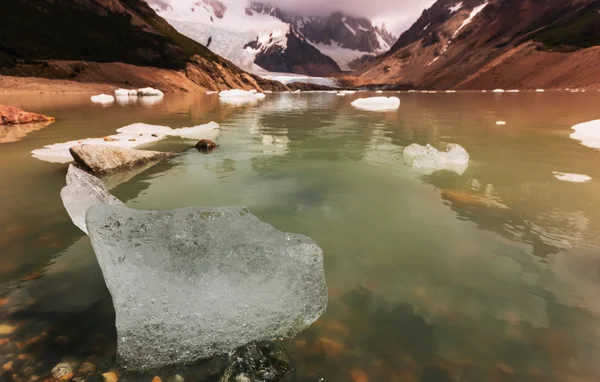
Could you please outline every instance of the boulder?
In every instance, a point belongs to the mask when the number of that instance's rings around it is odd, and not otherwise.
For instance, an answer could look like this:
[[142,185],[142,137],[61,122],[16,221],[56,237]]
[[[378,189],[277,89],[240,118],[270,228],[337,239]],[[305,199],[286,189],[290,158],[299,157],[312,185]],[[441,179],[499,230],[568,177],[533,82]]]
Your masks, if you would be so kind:
[[22,124],[40,122],[50,122],[54,121],[54,118],[43,115],[25,111],[21,109],[15,107],[0,105],[0,125]]
[[76,163],[95,174],[106,174],[132,168],[140,165],[162,160],[176,155],[173,153],[141,150],[111,146],[99,145],[80,145],[71,147],[69,150]]
[[195,146],[195,148],[199,151],[206,152],[210,152],[219,145],[217,145],[217,144],[212,141],[208,139],[201,139]]

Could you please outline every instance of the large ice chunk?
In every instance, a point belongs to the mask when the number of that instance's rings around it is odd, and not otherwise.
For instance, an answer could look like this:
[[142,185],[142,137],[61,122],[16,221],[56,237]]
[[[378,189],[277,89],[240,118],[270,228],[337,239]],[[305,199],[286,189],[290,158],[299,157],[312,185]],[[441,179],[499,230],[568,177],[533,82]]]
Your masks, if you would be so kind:
[[160,90],[149,87],[145,87],[147,88],[143,88],[137,89],[137,95],[142,96],[154,96],[163,97],[164,93]]
[[570,135],[570,138],[581,141],[581,143],[585,146],[592,148],[600,149],[600,119],[573,125],[572,129],[576,131]]
[[351,105],[358,109],[364,110],[377,111],[389,111],[398,109],[400,105],[400,99],[397,97],[372,97],[368,98],[360,98],[353,101]]
[[470,157],[467,151],[460,145],[451,143],[447,145],[445,152],[440,151],[428,144],[425,147],[418,144],[413,144],[405,148],[404,153],[404,159],[406,163],[411,165],[414,171],[421,174],[429,175],[438,170],[444,170],[453,171],[461,176],[468,167]]
[[98,204],[121,204],[123,203],[112,195],[101,180],[70,164],[69,166],[66,178],[67,185],[61,190],[60,195],[64,206],[71,219],[75,225],[87,234],[88,232],[85,223],[85,218],[87,210],[93,205]]
[[98,103],[104,105],[112,104],[115,100],[115,98],[111,95],[103,94],[99,94],[101,95],[95,95],[90,97],[90,98],[93,103]]
[[219,92],[220,101],[227,104],[234,105],[254,104],[266,97],[264,93],[259,93],[255,90],[248,91],[244,90],[236,89],[231,90],[227,90]]
[[324,278],[322,250],[309,237],[281,232],[261,221],[242,207],[202,208],[198,207],[167,211],[141,211],[113,205],[94,205],[87,211],[86,222],[92,244],[115,306],[119,362],[126,370],[141,371],[167,365],[191,362],[197,359],[227,352],[252,341],[269,340],[295,335],[313,322],[324,312],[327,302],[327,290]]

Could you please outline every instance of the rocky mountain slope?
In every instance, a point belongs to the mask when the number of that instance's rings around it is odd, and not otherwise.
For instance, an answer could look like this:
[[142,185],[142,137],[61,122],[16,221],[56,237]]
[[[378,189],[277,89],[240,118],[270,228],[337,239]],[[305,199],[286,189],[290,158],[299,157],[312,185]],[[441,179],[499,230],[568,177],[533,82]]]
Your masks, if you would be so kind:
[[5,0],[0,3],[0,14],[15,17],[4,17],[0,31],[0,75],[30,76],[87,81],[91,78],[113,83],[129,85],[132,81],[122,78],[123,68],[136,75],[138,81],[160,85],[163,77],[171,77],[168,90],[177,90],[178,77],[186,80],[185,90],[192,91],[198,89],[250,88],[283,89],[283,85],[248,74],[195,41],[183,36],[160,17],[143,0]]
[[403,33],[389,52],[357,72],[358,78],[352,82],[363,84],[389,84],[411,86],[419,88],[450,89],[600,87],[600,71],[597,63],[600,56],[600,0],[439,0],[430,8],[426,10],[410,29]]
[[246,69],[258,71],[286,72],[321,76],[351,69],[352,62],[366,55],[376,55],[387,51],[396,39],[383,28],[375,27],[368,19],[345,16],[341,13],[335,13],[325,17],[308,17],[286,11],[266,3],[229,0],[187,0],[183,1],[163,0],[147,0],[154,10],[168,21],[181,33],[203,44],[212,50]]

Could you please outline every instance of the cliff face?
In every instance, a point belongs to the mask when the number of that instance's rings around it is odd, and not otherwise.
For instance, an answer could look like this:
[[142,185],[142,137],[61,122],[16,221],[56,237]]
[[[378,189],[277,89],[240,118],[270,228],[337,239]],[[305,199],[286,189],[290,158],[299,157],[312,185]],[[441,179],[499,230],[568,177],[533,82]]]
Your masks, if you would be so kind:
[[214,76],[213,81],[203,81],[201,86],[215,90],[232,86],[251,89],[258,81],[268,88],[275,88],[282,84],[271,83],[247,74],[233,64],[213,53],[202,45],[180,34],[158,15],[143,0],[5,0],[0,3],[0,14],[14,16],[3,18],[0,34],[0,74],[29,76],[40,75],[55,78],[78,79],[86,69],[85,63],[66,71],[50,71],[49,60],[96,62],[100,63],[119,62],[127,64],[196,73],[195,78],[199,78],[198,70]]
[[600,73],[596,65],[600,52],[600,0],[491,0],[487,2],[480,0],[439,0],[430,9],[426,10],[412,27],[403,34],[389,52],[357,73],[359,82],[411,85],[420,88],[449,89],[530,88],[544,88],[600,86]]

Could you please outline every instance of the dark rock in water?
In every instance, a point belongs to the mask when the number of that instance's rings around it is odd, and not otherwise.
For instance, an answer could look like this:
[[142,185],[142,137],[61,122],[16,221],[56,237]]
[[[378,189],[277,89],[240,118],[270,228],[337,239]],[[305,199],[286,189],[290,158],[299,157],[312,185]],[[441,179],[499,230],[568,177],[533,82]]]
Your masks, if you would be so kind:
[[201,139],[195,146],[195,147],[198,151],[207,152],[212,152],[218,145],[212,141],[208,139]]
[[229,356],[227,366],[224,373],[219,382],[257,382],[259,381],[272,382],[281,380],[286,374],[292,370],[291,359],[284,349],[283,344],[268,342],[253,342],[236,350]]
[[34,113],[24,111],[18,108],[4,105],[0,105],[0,125],[23,124],[27,123],[44,122],[50,122],[54,121],[54,118]]
[[144,164],[151,162],[156,162],[174,156],[174,153],[142,150],[102,145],[78,145],[70,148],[70,152],[76,163],[95,174],[105,174],[132,168]]

